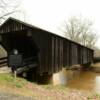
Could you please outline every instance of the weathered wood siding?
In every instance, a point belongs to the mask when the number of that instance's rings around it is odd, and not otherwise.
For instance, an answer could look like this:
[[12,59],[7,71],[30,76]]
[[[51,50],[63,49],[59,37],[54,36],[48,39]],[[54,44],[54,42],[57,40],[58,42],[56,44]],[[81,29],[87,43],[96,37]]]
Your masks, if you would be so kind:
[[[0,28],[0,32],[3,38],[3,43],[2,43],[5,49],[9,51],[10,50],[17,47],[19,50],[19,48],[24,49],[20,51],[25,54],[26,54],[26,57],[31,57],[35,55],[36,52],[38,57],[38,64],[39,64],[38,68],[38,72],[41,73],[49,73],[49,74],[57,72],[61,70],[63,66],[64,67],[66,68],[66,67],[78,64],[82,64],[89,63],[93,61],[93,50],[83,46],[79,44],[62,37],[59,36],[52,33],[35,27],[27,24],[15,19],[10,19],[4,23]],[[32,43],[31,47],[32,46],[33,46],[31,50],[29,49],[28,48],[28,43],[26,48],[25,50],[25,45],[21,45],[21,38],[24,37],[22,41],[23,41],[24,44],[25,39],[29,38],[30,43]],[[19,42],[19,39],[15,39],[15,41],[12,36],[16,37],[19,36],[20,40]],[[17,42],[15,44],[11,43],[11,41]],[[28,52],[30,55],[31,56],[27,55]],[[32,49],[33,51],[33,53],[32,54]],[[9,38],[12,37],[11,39]],[[18,46],[19,45],[21,46]]]
[[83,64],[87,63],[92,62],[93,56],[93,50],[92,50],[81,45],[66,39],[61,37],[54,34],[52,34],[48,32],[39,30],[40,29],[36,29],[32,30],[32,33],[33,39],[39,48],[40,52],[39,51],[40,65],[40,73],[45,73],[43,72],[52,73],[57,72],[61,70],[63,68],[61,67],[66,67],[79,64]]

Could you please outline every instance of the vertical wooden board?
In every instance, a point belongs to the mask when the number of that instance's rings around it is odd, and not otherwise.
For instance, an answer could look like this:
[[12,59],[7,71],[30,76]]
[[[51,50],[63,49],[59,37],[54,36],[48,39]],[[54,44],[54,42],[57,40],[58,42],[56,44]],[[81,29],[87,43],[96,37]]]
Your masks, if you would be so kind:
[[[52,41],[50,41],[51,36],[49,34],[45,34],[46,38],[46,39],[45,43],[46,41],[45,46],[46,48],[44,49],[46,49],[44,53],[46,54],[44,54],[45,56],[45,62],[46,72],[52,73],[51,72],[51,68],[50,70],[51,63],[50,65],[51,61],[51,57],[52,53],[51,54],[52,50],[51,52],[52,48]],[[44,38],[44,40],[45,40],[45,39]]]
[[78,45],[76,45],[76,64],[78,64]]
[[63,67],[66,67],[66,43],[64,39],[63,42]]
[[51,74],[52,74],[52,38],[50,34],[48,34],[48,73]]
[[73,55],[72,42],[70,45],[70,64],[72,67],[73,62],[72,64],[73,57],[72,59]]
[[61,38],[60,40],[60,68],[62,68],[62,45],[61,47],[62,43]]
[[56,72],[57,58],[56,60],[57,54],[56,55],[57,51],[56,53],[57,48],[57,44],[56,37],[53,36],[52,39],[52,68],[53,72]]
[[87,50],[87,62],[89,62],[89,58],[88,60],[89,57],[88,52],[88,48]]
[[72,64],[72,60],[71,62],[72,56],[72,51],[71,46],[71,42],[69,42],[69,66],[73,65]]
[[48,34],[44,34],[43,39],[43,44],[41,45],[44,45],[43,51],[44,61],[44,72],[48,72]]
[[82,52],[82,46],[80,46],[79,50],[80,48],[80,64],[82,64],[83,55]]
[[53,71],[54,67],[53,69],[54,65],[54,37],[52,37],[52,73]]
[[54,60],[53,58],[54,62],[53,60],[54,63],[53,68],[53,72],[55,72],[56,61],[55,60],[55,53],[56,47],[55,49],[56,45],[56,41],[55,37],[53,37],[54,41],[54,48],[53,49],[54,53],[53,51],[54,56],[53,54]]
[[62,59],[63,55],[63,51],[62,47],[63,49],[62,44],[62,39],[58,38],[60,37],[55,37],[54,41],[55,39],[54,43],[55,41],[54,45],[55,43],[54,50],[54,64],[55,62],[54,68],[54,72],[57,72],[61,69],[62,65],[63,61],[62,63],[63,57]]
[[62,58],[62,63],[61,67],[63,67],[63,38],[61,41],[61,51],[62,49],[61,53],[62,57],[61,60]]
[[89,49],[88,52],[88,62],[90,62],[90,58]]
[[81,46],[81,64],[83,64],[83,46]]
[[78,45],[78,64],[81,64],[81,54],[80,45]]
[[71,42],[67,41],[67,66],[70,66],[70,43]]
[[43,36],[44,40],[44,43],[45,41],[44,46],[44,54],[43,52],[44,58],[44,62],[45,68],[44,72],[47,72],[48,68],[48,63],[47,65],[48,61],[48,38],[46,33],[44,37]]
[[84,46],[83,48],[83,65],[84,63],[84,57],[85,57]]
[[67,67],[68,66],[67,61],[67,50],[68,48],[67,41],[63,41],[65,42],[65,45],[63,45],[63,49],[66,49],[64,50],[63,59],[65,59],[64,62],[64,66]]
[[85,48],[85,62],[88,63],[87,60],[87,48]]
[[88,56],[87,53],[87,48],[85,49],[86,53],[86,63],[88,63],[87,60],[88,60],[87,57]]
[[80,50],[79,59],[79,64],[82,64],[82,60],[83,56],[82,51],[82,46],[79,46],[79,52]]
[[74,65],[78,64],[78,53],[77,49],[78,51],[78,46],[75,44],[73,44],[73,56],[74,60],[73,58],[73,64],[76,64]]
[[57,58],[58,64],[57,62],[58,67],[57,65],[57,71],[59,71],[61,65],[60,60],[60,38],[58,37],[57,50],[58,48],[57,55],[58,55]]
[[68,64],[69,60],[68,62],[69,59],[68,56],[69,52],[69,48],[68,41],[64,40],[63,43],[63,66],[66,67],[70,64]]
[[61,69],[60,68],[60,38],[58,38],[58,66],[57,70]]
[[68,45],[68,41],[65,41],[65,45],[66,43],[65,48],[66,48],[65,51],[65,55],[64,56],[66,57],[65,64],[66,68],[69,64],[68,63],[68,56],[67,58],[68,54],[69,50],[68,51],[69,46]]
[[58,63],[58,40],[56,36],[55,41],[55,73],[57,71]]
[[82,61],[84,65],[84,57],[85,57],[84,53],[85,55],[84,50],[84,46],[83,48],[83,53],[82,51],[83,55],[83,61]]
[[41,69],[43,73],[46,71],[46,53],[47,55],[46,49],[46,45],[47,39],[46,41],[44,37],[46,36],[41,36],[42,40],[41,42],[40,40],[41,44],[41,58],[42,68]]
[[94,55],[92,50],[90,50],[90,61],[93,62],[93,55]]
[[87,64],[88,62],[88,49],[86,49],[87,59]]
[[76,60],[75,53],[75,48],[76,50],[75,45],[74,43],[71,43],[71,55],[70,62],[71,60],[71,65],[74,65],[75,63],[75,58]]
[[83,47],[83,64],[86,64],[87,62],[87,56],[86,49],[87,48]]
[[61,67],[61,38],[59,41],[59,67]]

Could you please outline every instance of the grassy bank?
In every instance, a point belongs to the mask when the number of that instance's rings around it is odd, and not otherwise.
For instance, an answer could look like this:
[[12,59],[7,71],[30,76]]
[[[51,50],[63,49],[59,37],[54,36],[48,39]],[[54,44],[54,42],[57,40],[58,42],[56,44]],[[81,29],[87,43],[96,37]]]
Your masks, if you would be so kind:
[[5,93],[9,92],[8,93],[16,94],[24,96],[29,96],[35,98],[35,100],[100,100],[100,95],[96,93],[90,91],[89,93],[89,91],[75,90],[69,88],[64,86],[59,85],[55,86],[51,85],[38,85],[34,83],[28,82],[27,80],[20,78],[16,78],[16,81],[14,78],[12,74],[0,74],[0,92],[7,92]]

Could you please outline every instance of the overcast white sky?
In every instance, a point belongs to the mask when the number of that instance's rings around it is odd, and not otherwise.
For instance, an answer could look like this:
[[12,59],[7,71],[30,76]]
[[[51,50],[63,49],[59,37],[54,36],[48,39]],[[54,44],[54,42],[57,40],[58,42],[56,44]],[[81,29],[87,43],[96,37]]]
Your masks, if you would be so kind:
[[96,45],[100,48],[100,11],[99,13],[100,7],[100,0],[23,0],[22,6],[23,10],[25,10],[26,21],[32,24],[42,28],[56,33],[60,35],[64,36],[64,34],[59,32],[59,27],[62,26],[63,21],[68,19],[69,17],[74,16],[81,16],[89,19],[93,21],[94,23],[94,28],[96,31],[98,36],[98,40]]

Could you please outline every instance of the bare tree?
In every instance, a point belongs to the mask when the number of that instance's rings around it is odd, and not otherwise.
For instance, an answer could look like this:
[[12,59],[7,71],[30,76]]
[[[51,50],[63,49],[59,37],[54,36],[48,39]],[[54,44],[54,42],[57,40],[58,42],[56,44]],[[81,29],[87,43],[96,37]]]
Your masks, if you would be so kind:
[[[20,1],[18,0],[0,0],[0,24],[2,24],[2,22],[6,20],[10,15],[17,13],[17,15],[20,11],[19,6]],[[0,44],[0,58],[3,57],[7,56],[7,53],[5,49],[4,51],[4,49]]]
[[92,28],[93,24],[91,21],[90,21],[86,19],[81,20],[83,19],[81,18],[76,17],[72,17],[67,21],[69,22],[65,22],[64,25],[64,30],[63,30],[67,38],[68,38],[74,41],[84,45],[88,47],[91,47],[92,48],[96,42],[97,37],[96,36],[95,32],[93,32],[93,26]]
[[18,12],[18,9],[17,9],[19,5],[19,0],[0,0],[0,23],[1,25],[2,21],[4,21],[8,16],[17,12]]

